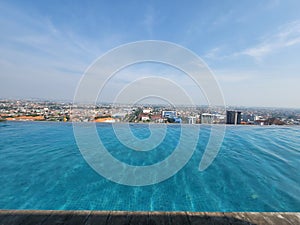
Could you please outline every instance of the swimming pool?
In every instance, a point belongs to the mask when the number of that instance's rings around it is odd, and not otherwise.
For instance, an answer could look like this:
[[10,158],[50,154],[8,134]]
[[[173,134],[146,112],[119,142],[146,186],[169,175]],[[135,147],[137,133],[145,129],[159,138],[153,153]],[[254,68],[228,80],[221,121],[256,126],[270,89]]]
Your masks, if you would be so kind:
[[[201,172],[197,169],[207,143],[210,130],[208,126],[201,127],[199,139],[196,150],[190,160],[177,174],[166,180],[157,184],[140,187],[132,187],[111,182],[98,174],[86,163],[77,147],[73,133],[72,124],[68,123],[44,122],[5,122],[0,124],[0,209],[67,209],[153,211],[277,211],[300,211],[300,127],[295,126],[289,127],[227,126],[225,137],[219,153],[209,168]],[[149,152],[138,152],[128,149],[117,140],[110,124],[97,124],[97,128],[103,142],[113,156],[118,159],[132,165],[150,165],[168,156],[177,144],[179,130],[177,126],[168,126],[166,137],[161,145]],[[149,135],[148,125],[139,124],[130,126],[134,134],[141,137]]]

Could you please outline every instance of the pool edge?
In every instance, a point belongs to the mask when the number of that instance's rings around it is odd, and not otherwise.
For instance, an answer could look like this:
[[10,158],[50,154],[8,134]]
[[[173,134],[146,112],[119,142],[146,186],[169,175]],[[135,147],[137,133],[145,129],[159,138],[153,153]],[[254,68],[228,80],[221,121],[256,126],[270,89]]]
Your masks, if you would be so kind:
[[177,212],[147,211],[100,211],[78,210],[0,210],[0,225],[14,225],[35,224],[45,225],[49,224],[53,225],[58,224],[62,225],[73,224],[82,224],[86,225],[103,224],[111,225],[118,224],[149,224],[153,225],[158,224],[218,224],[255,224],[260,225],[269,224],[280,225],[300,224],[300,212],[185,212],[181,211]]

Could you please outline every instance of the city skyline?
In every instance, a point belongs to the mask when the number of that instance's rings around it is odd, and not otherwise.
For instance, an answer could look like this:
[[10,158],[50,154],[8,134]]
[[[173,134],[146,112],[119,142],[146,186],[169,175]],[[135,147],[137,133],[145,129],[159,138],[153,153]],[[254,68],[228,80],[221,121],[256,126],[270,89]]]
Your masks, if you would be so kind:
[[[201,57],[213,72],[224,94],[226,105],[269,107],[300,108],[298,83],[300,83],[300,66],[298,62],[300,46],[300,3],[291,1],[273,1],[237,2],[231,1],[224,3],[213,3],[205,1],[183,3],[170,1],[132,2],[115,4],[104,2],[74,3],[67,1],[62,5],[60,1],[43,2],[25,1],[0,2],[0,21],[2,29],[0,33],[0,49],[2,53],[0,57],[0,98],[19,98],[24,99],[37,98],[59,100],[72,100],[79,81],[84,72],[94,60],[109,50],[122,44],[144,40],[163,40],[178,44],[189,49]],[[122,70],[111,82],[104,100],[111,102],[109,96],[135,78],[148,76],[165,76],[172,80],[178,81],[193,94],[192,90],[183,74],[170,67],[148,64]]]
[[17,100],[0,100],[0,121],[37,121],[88,122],[113,123],[117,122],[126,123],[159,123],[212,124],[257,125],[299,125],[300,121],[300,109],[264,108],[245,108],[227,107],[189,106],[179,106],[175,107],[168,105],[147,105],[139,104],[135,105],[113,104],[81,104],[77,105],[70,102],[39,101]]

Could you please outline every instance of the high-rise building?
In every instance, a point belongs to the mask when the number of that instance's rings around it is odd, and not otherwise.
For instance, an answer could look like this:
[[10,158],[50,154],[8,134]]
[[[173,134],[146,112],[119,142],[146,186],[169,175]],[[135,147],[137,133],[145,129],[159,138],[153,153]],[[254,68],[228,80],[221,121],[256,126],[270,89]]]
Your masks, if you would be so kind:
[[241,112],[239,111],[228,111],[226,112],[227,116],[226,119],[227,117],[226,123],[229,124],[233,124],[238,125],[236,124],[241,124]]

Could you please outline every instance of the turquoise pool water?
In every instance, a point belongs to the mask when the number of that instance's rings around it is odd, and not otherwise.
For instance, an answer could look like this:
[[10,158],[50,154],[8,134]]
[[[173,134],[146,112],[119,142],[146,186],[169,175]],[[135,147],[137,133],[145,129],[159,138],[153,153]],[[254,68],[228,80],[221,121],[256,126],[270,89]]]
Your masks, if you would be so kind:
[[[0,209],[74,209],[121,210],[196,211],[300,211],[300,127],[268,127],[246,126],[228,126],[223,144],[217,157],[207,170],[200,172],[198,167],[205,148],[210,131],[210,127],[201,127],[200,136],[197,148],[189,162],[174,176],[158,184],[141,187],[133,187],[117,184],[106,179],[99,175],[85,162],[78,149],[73,134],[72,124],[66,123],[38,122],[5,122],[0,124]],[[159,161],[168,156],[176,145],[180,132],[177,126],[169,126],[163,143],[151,152],[138,152],[129,150],[119,142],[114,135],[111,125],[107,124],[98,124],[97,128],[102,140],[113,156],[129,164],[136,165],[148,165]],[[132,132],[141,138],[149,136],[149,131],[147,125],[131,125]]]

